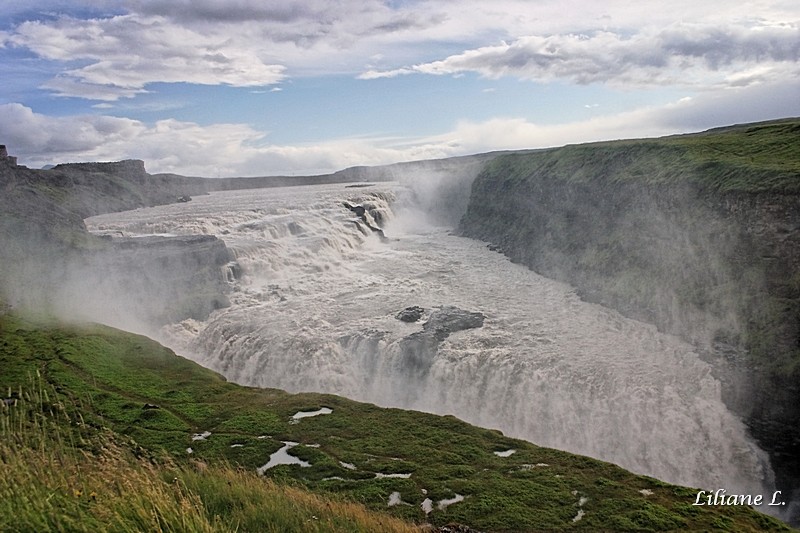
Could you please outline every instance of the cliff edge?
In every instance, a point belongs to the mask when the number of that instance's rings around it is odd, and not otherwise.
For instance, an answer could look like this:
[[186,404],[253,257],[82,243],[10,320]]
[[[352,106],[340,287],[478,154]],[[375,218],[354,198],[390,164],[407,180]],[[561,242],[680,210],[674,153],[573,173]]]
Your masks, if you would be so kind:
[[800,213],[800,118],[719,129],[699,134],[650,139],[587,144],[533,152],[503,155],[488,163],[473,184],[468,209],[460,223],[461,234],[489,242],[491,247],[545,276],[571,283],[584,299],[602,304],[693,342],[712,365],[723,386],[723,397],[731,408],[746,420],[753,434],[770,454],[782,487],[798,488],[800,476]]
[[0,300],[13,306],[69,318],[104,317],[105,322],[139,331],[187,318],[205,318],[212,310],[228,305],[227,295],[231,289],[228,266],[235,258],[221,240],[209,236],[135,239],[101,238],[87,233],[83,219],[91,215],[177,201],[177,194],[200,194],[207,188],[204,181],[181,177],[150,176],[141,161],[133,160],[111,163],[87,163],[60,165],[49,170],[34,170],[17,164],[13,157],[0,157],[0,272]]

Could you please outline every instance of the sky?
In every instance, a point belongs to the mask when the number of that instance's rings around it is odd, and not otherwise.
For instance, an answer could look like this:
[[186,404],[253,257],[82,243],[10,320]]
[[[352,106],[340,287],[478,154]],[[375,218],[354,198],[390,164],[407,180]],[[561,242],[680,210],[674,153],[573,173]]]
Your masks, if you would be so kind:
[[747,122],[800,116],[800,3],[795,0],[730,1],[530,0],[145,0],[0,0],[0,141],[22,164],[34,168],[61,162],[143,159],[148,171],[211,177],[316,174],[358,165],[375,165],[513,149],[537,148],[599,140],[658,136]]

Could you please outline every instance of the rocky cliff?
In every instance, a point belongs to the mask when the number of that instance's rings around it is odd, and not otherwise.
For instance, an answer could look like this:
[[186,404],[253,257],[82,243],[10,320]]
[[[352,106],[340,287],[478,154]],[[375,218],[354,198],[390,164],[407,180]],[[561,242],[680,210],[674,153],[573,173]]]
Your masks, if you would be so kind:
[[189,318],[202,318],[215,309],[228,304],[226,293],[230,292],[229,265],[235,258],[221,241],[211,236],[133,239],[105,239],[89,235],[82,220],[89,215],[175,201],[178,192],[197,194],[204,190],[204,181],[178,177],[173,180],[147,174],[141,161],[60,165],[50,170],[34,170],[14,164],[7,158],[0,160],[0,299],[15,306],[68,318],[89,318],[142,331],[164,323]]
[[43,186],[60,191],[59,201],[61,205],[79,214],[84,218],[97,214],[175,202],[180,197],[204,194],[214,189],[214,181],[209,179],[188,177],[170,174],[148,174],[142,160],[126,160],[116,162],[60,164],[47,171],[35,171],[39,176]]
[[747,420],[753,434],[771,454],[782,485],[796,487],[800,468],[800,199],[800,119],[713,130],[702,134],[659,139],[589,144],[542,151],[503,155],[488,164],[473,184],[468,209],[459,226],[462,234],[489,242],[492,248],[546,276],[572,283],[584,299],[612,307],[630,317],[646,321],[693,342],[714,367],[723,384],[723,395],[730,406]]

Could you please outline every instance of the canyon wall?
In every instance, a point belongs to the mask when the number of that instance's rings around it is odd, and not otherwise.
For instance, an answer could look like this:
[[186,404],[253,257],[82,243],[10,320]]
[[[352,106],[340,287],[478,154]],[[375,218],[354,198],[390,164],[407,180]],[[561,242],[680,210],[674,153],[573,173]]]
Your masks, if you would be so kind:
[[584,299],[611,307],[630,317],[654,324],[661,330],[691,341],[715,369],[726,403],[746,420],[753,434],[770,453],[783,486],[796,486],[800,467],[800,195],[800,120],[792,120],[721,129],[700,134],[649,140],[609,142],[503,155],[488,163],[473,184],[468,208],[460,223],[461,234],[489,242],[490,247],[548,277],[570,282]]
[[229,266],[235,259],[223,242],[213,237],[101,238],[87,233],[82,218],[105,212],[122,210],[175,201],[179,191],[203,192],[204,182],[180,176],[173,179],[146,174],[142,161],[61,165],[49,170],[35,170],[17,165],[9,158],[0,158],[0,272],[0,298],[5,304],[66,318],[102,320],[110,324],[142,332],[162,324],[188,318],[205,318],[212,310],[228,305],[227,294],[231,289],[230,276],[237,271]]

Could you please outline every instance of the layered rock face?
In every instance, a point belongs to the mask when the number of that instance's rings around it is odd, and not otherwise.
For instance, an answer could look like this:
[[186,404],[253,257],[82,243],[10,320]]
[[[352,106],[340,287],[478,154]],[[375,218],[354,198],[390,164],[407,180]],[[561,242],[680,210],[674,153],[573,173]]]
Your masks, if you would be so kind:
[[210,236],[127,239],[105,239],[88,234],[83,223],[83,217],[101,213],[175,201],[177,192],[189,188],[194,192],[204,187],[202,181],[195,184],[188,178],[178,179],[167,188],[158,185],[167,178],[147,175],[141,161],[61,165],[50,170],[39,171],[16,165],[8,158],[0,160],[0,265],[0,299],[12,305],[69,318],[91,319],[139,331],[147,331],[162,324],[189,318],[205,318],[213,310],[227,305],[233,271],[228,267],[234,258],[222,241]]
[[205,319],[212,311],[230,305],[227,295],[230,291],[233,277],[228,268],[235,260],[232,252],[218,239],[212,236],[199,235],[195,236],[129,238],[108,239],[105,246],[76,257],[72,277],[60,290],[73,295],[65,301],[83,302],[84,309],[75,310],[89,318],[100,316],[105,318],[104,322],[120,326],[137,325],[138,320],[144,328],[180,321],[187,318]]
[[0,160],[4,160],[8,164],[14,166],[18,163],[16,157],[10,156],[8,154],[7,149],[5,145],[0,145]]
[[140,160],[126,160],[115,162],[72,163],[60,164],[47,171],[36,171],[49,185],[65,192],[60,200],[62,205],[80,214],[83,218],[103,213],[127,210],[139,207],[172,203],[183,197],[204,194],[215,189],[213,180],[168,174],[158,174],[152,175],[146,172],[144,162]]
[[[746,143],[737,144],[736,154],[744,163],[702,161],[708,138],[680,140],[687,146],[636,142],[608,143],[502,156],[487,165],[473,184],[470,202],[459,228],[463,235],[488,241],[491,247],[541,274],[573,284],[584,299],[609,306],[630,317],[654,324],[660,329],[692,341],[713,366],[722,383],[725,402],[745,419],[754,435],[771,455],[782,486],[797,487],[800,473],[800,225],[800,192],[791,185],[800,183],[798,171],[753,164]],[[791,124],[786,139],[800,149],[800,126]]]

